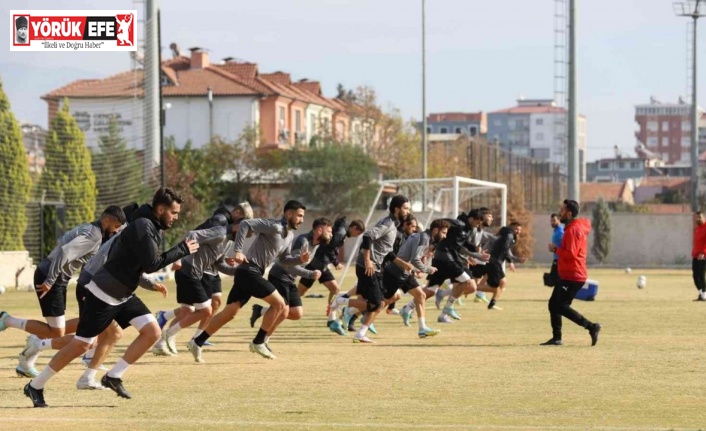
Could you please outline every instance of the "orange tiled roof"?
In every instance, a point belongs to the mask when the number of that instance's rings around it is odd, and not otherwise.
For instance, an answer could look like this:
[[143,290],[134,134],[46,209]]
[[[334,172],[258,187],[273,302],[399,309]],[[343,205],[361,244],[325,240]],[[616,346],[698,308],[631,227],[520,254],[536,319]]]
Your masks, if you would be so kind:
[[681,188],[686,186],[690,181],[690,177],[646,177],[640,181],[637,187],[661,187],[671,189]]
[[260,75],[261,78],[267,81],[284,86],[291,85],[291,79],[290,74],[278,71],[278,72],[263,74]]
[[294,86],[302,89],[306,91],[320,96],[322,94],[320,82],[316,81],[309,81],[303,80],[293,84]]
[[592,202],[596,202],[602,197],[606,202],[616,202],[622,200],[622,193],[625,186],[623,183],[580,183],[580,195],[582,203]]
[[444,121],[457,122],[478,122],[482,121],[483,112],[471,113],[449,112],[447,113],[433,113],[428,116],[428,121],[433,122],[440,122]]

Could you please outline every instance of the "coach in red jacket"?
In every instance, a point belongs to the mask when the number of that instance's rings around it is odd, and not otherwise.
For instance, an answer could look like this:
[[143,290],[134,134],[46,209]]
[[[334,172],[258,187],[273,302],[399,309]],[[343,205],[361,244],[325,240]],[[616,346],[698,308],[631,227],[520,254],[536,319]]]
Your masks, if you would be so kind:
[[694,218],[695,228],[693,237],[692,258],[692,269],[693,279],[696,287],[700,294],[695,301],[706,301],[706,220],[702,212],[699,211],[694,213]]
[[587,269],[586,265],[587,253],[587,238],[591,229],[590,220],[582,218],[577,218],[580,208],[578,202],[571,200],[564,200],[560,213],[560,221],[566,225],[561,245],[558,247],[551,242],[548,247],[550,252],[555,252],[558,256],[558,271],[560,282],[555,286],[548,305],[553,333],[552,338],[541,345],[562,345],[562,316],[587,329],[591,337],[592,346],[596,344],[601,327],[600,323],[593,323],[570,307],[575,296],[585,283],[587,279]]

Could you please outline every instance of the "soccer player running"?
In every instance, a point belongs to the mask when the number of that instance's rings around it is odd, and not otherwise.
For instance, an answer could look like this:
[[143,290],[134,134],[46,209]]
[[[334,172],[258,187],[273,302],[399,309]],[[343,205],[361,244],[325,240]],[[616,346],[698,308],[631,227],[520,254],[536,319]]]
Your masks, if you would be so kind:
[[[34,281],[41,311],[46,323],[41,321],[14,317],[5,311],[0,312],[0,331],[10,328],[20,329],[43,339],[57,338],[76,331],[78,319],[72,319],[67,322],[65,316],[68,283],[74,271],[79,270],[98,250],[104,239],[110,238],[126,220],[125,215],[121,208],[116,206],[109,206],[101,215],[99,219],[90,223],[82,224],[67,232],[58,239],[58,244],[47,257],[40,262],[34,273]],[[38,372],[32,368],[24,368],[20,365],[15,369],[18,375],[28,377],[36,377]]]
[[353,343],[374,343],[366,336],[368,329],[382,309],[384,289],[382,281],[382,266],[386,257],[394,263],[409,271],[413,270],[413,266],[396,257],[392,252],[395,239],[397,235],[397,228],[400,224],[410,213],[410,206],[408,198],[402,195],[396,195],[391,200],[389,206],[389,214],[377,222],[375,226],[364,233],[359,255],[356,266],[357,284],[357,291],[363,298],[352,299],[344,296],[338,296],[331,307],[335,309],[341,306],[351,306],[367,312],[361,321],[361,326],[353,337]]
[[[180,211],[181,196],[169,188],[161,188],[155,193],[151,205],[145,204],[138,210],[134,221],[125,228],[111,248],[106,262],[95,274],[86,287],[83,311],[80,316],[76,334],[69,344],[57,352],[42,372],[25,386],[24,394],[31,399],[35,407],[46,407],[43,392],[46,383],[74,359],[85,353],[98,335],[111,325],[114,319],[123,329],[133,325],[140,334],[128,347],[123,356],[101,380],[102,385],[111,389],[124,398],[132,398],[122,384],[122,377],[125,371],[143,355],[159,338],[160,331],[155,318],[141,300],[134,294],[142,274],[154,272],[197,250],[198,242],[190,240],[184,241],[164,253],[159,253],[162,231],[170,228],[177,219]],[[159,289],[165,297],[167,289]]]
[[[161,340],[153,349],[154,354],[163,354],[165,346],[168,354],[176,355],[177,351],[175,341],[177,333],[181,330],[197,322],[210,319],[212,312],[211,302],[212,294],[211,279],[205,277],[205,271],[214,268],[228,275],[234,275],[235,267],[226,263],[225,254],[227,246],[233,234],[237,232],[240,220],[233,220],[230,212],[224,208],[218,208],[212,217],[187,234],[185,238],[197,240],[200,246],[197,252],[182,259],[180,268],[175,273],[175,279],[177,287],[177,301],[181,306],[181,312],[178,321],[174,319],[168,329],[162,331]],[[200,356],[195,358],[196,362],[204,362]]]
[[[269,271],[268,281],[273,284],[284,299],[286,305],[285,310],[269,330],[265,340],[266,347],[272,352],[269,346],[269,338],[276,329],[285,319],[298,320],[303,317],[303,304],[296,283],[296,276],[306,277],[313,280],[320,279],[322,272],[318,270],[309,270],[304,267],[310,266],[310,261],[294,266],[281,265],[279,257]],[[308,251],[311,259],[321,247],[325,246],[332,238],[332,223],[327,218],[320,218],[313,221],[311,232],[298,236],[292,243],[291,256],[299,256],[303,251]],[[269,306],[265,307],[255,303],[250,321],[251,328],[253,327],[258,318],[269,311]],[[345,336],[345,332],[339,322],[335,322],[338,328],[337,333]]]
[[[423,338],[437,335],[440,331],[427,327],[425,320],[425,306],[427,294],[417,280],[417,274],[433,274],[437,269],[423,262],[423,257],[427,252],[430,245],[430,235],[426,232],[412,233],[404,242],[396,254],[399,259],[412,264],[414,270],[408,271],[395,264],[388,264],[383,271],[383,281],[386,291],[386,301],[399,299],[398,289],[402,289],[402,293],[409,293],[413,298],[414,306],[417,313],[419,326],[418,337]],[[437,230],[437,238],[445,236],[448,229],[448,223],[442,220],[435,220],[432,224],[432,229]],[[401,313],[405,326],[409,326],[409,317],[412,310],[404,306]]]
[[591,338],[591,345],[594,346],[597,342],[601,327],[601,323],[593,323],[570,307],[576,293],[580,290],[587,280],[587,249],[588,235],[591,229],[590,221],[584,218],[577,218],[580,210],[579,203],[573,200],[564,200],[559,214],[561,222],[565,224],[564,234],[561,245],[557,247],[552,242],[548,246],[549,251],[557,253],[558,257],[558,273],[561,280],[554,288],[548,304],[553,337],[540,345],[555,346],[563,345],[562,336],[562,316],[587,329]]
[[[267,302],[270,308],[265,314],[259,331],[249,346],[250,351],[269,359],[276,359],[275,355],[265,346],[265,339],[270,329],[285,310],[286,305],[283,297],[272,284],[264,278],[265,269],[281,256],[280,263],[289,266],[298,265],[309,261],[310,255],[307,250],[296,256],[292,256],[290,252],[295,230],[303,223],[306,207],[298,201],[290,200],[285,204],[283,217],[279,219],[260,219],[242,220],[233,247],[235,262],[239,264],[235,271],[233,285],[227,299],[227,304],[221,312],[213,316],[208,326],[203,332],[187,344],[194,357],[200,357],[203,344],[223,326],[234,318],[238,312],[253,296]],[[245,254],[243,251],[245,238],[252,233],[257,236]]]
[[506,226],[501,228],[490,252],[490,258],[487,264],[485,281],[479,286],[479,290],[486,292],[491,292],[492,296],[487,308],[490,310],[503,310],[495,303],[499,300],[507,285],[505,273],[503,267],[503,262],[509,262],[511,271],[514,271],[514,263],[524,263],[527,258],[515,256],[511,250],[522,231],[522,225],[518,222],[513,222]]
[[699,211],[694,213],[694,220],[695,226],[693,238],[692,257],[692,274],[694,282],[698,292],[698,297],[693,301],[706,301],[706,219],[703,213]]
[[[329,264],[333,265],[337,271],[343,269],[343,263],[339,262],[338,257],[339,251],[347,238],[355,238],[362,234],[365,230],[365,223],[361,220],[354,220],[347,225],[345,217],[341,217],[335,220],[332,230],[332,238],[328,244],[322,244],[316,251],[312,260],[305,268],[310,271],[320,270],[321,274],[318,282],[324,285],[329,291],[327,313],[327,325],[332,332],[341,334],[337,324],[333,323],[337,321],[336,310],[332,311],[330,305],[333,299],[340,292],[340,288],[334,276],[328,268]],[[312,287],[315,280],[302,276],[299,281],[298,288],[299,297],[303,297],[308,289]]]

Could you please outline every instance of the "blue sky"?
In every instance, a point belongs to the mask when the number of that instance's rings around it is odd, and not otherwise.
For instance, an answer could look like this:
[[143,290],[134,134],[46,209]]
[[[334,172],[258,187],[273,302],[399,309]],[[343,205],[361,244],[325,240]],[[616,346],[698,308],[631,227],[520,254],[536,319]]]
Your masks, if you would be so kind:
[[[198,2],[198,11],[191,0],[162,0],[161,5],[163,58],[169,58],[168,44],[175,41],[183,49],[195,46],[210,48],[212,61],[229,56],[259,63],[261,72],[289,71],[294,79],[306,78],[320,80],[327,95],[334,96],[337,82],[349,87],[368,85],[375,88],[384,107],[397,107],[406,118],[421,119],[421,0],[243,0]],[[529,98],[551,98],[553,94],[553,0],[427,0],[427,111],[490,111],[512,106],[520,95]],[[578,0],[579,110],[588,117],[588,160],[612,155],[614,144],[631,153],[634,146],[634,105],[647,102],[652,94],[662,101],[673,102],[686,91],[686,19],[673,16],[671,0]],[[39,96],[74,79],[100,77],[130,68],[127,53],[73,53],[9,52],[9,44],[0,53],[0,74],[18,119],[46,125],[46,105]],[[133,9],[132,0],[95,1],[61,0],[4,0],[1,7],[0,34],[10,34],[10,9]],[[700,100],[706,95],[706,89],[701,85]],[[702,35],[699,46],[705,47],[706,39]]]

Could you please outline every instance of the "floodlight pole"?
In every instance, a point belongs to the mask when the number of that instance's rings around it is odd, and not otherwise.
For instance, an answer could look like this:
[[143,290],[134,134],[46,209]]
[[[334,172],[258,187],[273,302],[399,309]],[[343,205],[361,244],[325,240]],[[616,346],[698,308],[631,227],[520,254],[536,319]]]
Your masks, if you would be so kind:
[[[422,0],[422,115],[423,119],[422,124],[422,179],[427,180],[427,153],[428,149],[427,134],[426,96],[426,36],[425,13],[425,5],[426,1]],[[422,196],[422,209],[426,209],[427,199],[427,185],[424,181],[423,185]]]
[[676,2],[673,4],[676,16],[689,17],[693,19],[692,62],[692,70],[691,131],[691,152],[691,191],[690,195],[691,201],[691,210],[695,212],[699,210],[698,195],[698,185],[699,181],[698,170],[698,116],[697,93],[697,22],[700,17],[704,16],[699,10],[701,0],[684,2]]
[[577,103],[577,67],[576,63],[577,59],[576,50],[576,4],[577,0],[569,0],[569,47],[568,82],[568,198],[576,201],[580,201],[579,172],[579,157],[577,133],[578,120]]

